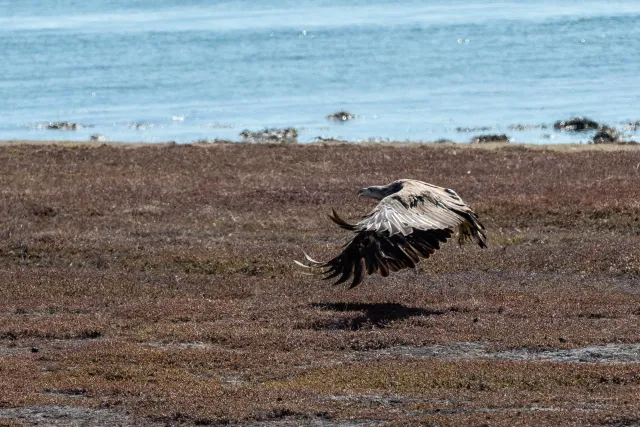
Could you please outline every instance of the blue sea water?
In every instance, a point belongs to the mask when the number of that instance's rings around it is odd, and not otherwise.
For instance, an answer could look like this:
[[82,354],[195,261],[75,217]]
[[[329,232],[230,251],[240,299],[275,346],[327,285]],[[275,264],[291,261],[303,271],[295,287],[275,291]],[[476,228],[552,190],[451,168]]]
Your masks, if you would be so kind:
[[[512,124],[551,126],[554,121],[581,114],[616,127],[634,139],[637,132],[624,123],[640,121],[640,0],[592,1],[379,0],[221,1],[31,0],[0,0],[0,140],[25,139],[88,140],[90,134],[103,134],[109,141],[188,141],[219,138],[238,140],[240,130],[296,126],[301,143],[325,136],[358,141],[373,139],[427,141],[445,138],[463,142],[480,133],[506,133],[517,142],[547,143],[589,141],[590,134],[574,134],[535,127],[520,131],[509,129]],[[41,125],[54,121],[68,121],[93,126],[75,131],[45,130]],[[340,108],[354,113],[358,118],[347,122],[330,122],[324,117]]]

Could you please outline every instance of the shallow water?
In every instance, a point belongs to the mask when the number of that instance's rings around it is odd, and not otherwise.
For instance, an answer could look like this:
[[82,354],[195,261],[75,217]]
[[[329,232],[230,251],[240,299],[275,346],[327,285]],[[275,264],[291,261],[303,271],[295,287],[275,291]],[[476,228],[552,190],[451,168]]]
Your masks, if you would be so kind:
[[[185,2],[104,0],[83,3],[77,0],[19,2],[0,0],[0,48],[4,54],[0,66],[0,139],[62,139],[85,140],[96,132],[113,141],[187,141],[218,138],[238,139],[240,130],[297,126],[301,143],[325,136],[353,140],[382,139],[419,141],[445,138],[464,142],[481,133],[506,133],[517,142],[587,142],[592,134],[557,132],[550,128],[554,121],[581,114],[618,127],[635,140],[636,132],[623,123],[640,120],[640,87],[637,76],[640,65],[640,1],[566,1],[559,5],[550,0],[518,1],[385,1],[259,2],[241,1],[213,3],[199,0]],[[41,124],[61,120],[94,126],[74,131],[43,130]],[[326,115],[343,108],[358,116],[346,123],[326,121]],[[508,128],[512,124],[547,125],[519,131]]]

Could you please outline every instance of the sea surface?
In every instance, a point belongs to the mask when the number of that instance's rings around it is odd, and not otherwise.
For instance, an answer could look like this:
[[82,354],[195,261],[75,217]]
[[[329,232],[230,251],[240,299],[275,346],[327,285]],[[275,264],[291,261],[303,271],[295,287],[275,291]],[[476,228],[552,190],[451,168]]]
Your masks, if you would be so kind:
[[[551,127],[555,121],[581,115],[616,127],[632,139],[639,139],[635,128],[626,123],[640,121],[640,0],[603,1],[369,0],[209,1],[125,0],[0,0],[0,140],[88,140],[91,134],[103,134],[107,141],[191,141],[217,138],[239,140],[242,129],[256,131],[266,127],[297,127],[301,143],[329,137],[357,141],[375,140],[430,141],[444,138],[466,143],[477,134],[505,133],[516,142],[541,143],[588,142],[593,133],[557,132]],[[47,122],[71,121],[87,127],[71,131],[45,129]],[[341,108],[357,116],[347,122],[326,120],[326,116]]]

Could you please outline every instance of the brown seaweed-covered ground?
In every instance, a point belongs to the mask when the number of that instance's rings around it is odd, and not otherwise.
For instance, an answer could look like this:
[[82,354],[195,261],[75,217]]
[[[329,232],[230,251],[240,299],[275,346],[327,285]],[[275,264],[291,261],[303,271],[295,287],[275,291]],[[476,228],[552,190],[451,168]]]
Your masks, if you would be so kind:
[[[556,147],[424,145],[278,145],[234,144],[145,146],[6,144],[0,146],[0,425],[47,424],[70,425],[376,425],[380,424],[469,425],[631,425],[640,423],[640,150],[635,147]],[[401,272],[385,279],[375,276],[351,291],[303,275],[293,263],[305,250],[318,259],[334,255],[349,234],[332,225],[325,215],[334,206],[348,220],[368,212],[375,202],[355,197],[358,188],[405,177],[420,179],[455,189],[477,210],[488,229],[490,249],[449,244],[414,271]]]

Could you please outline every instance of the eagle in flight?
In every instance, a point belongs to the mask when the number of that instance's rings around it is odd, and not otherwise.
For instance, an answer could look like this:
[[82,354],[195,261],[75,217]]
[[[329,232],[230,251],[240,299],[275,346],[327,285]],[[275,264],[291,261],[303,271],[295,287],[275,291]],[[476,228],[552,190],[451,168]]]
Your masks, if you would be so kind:
[[324,279],[338,278],[335,285],[342,283],[353,277],[350,288],[355,287],[363,281],[365,273],[369,275],[377,272],[383,277],[405,268],[414,268],[421,258],[427,258],[432,254],[457,231],[460,246],[466,241],[474,241],[482,248],[487,247],[484,227],[478,220],[478,216],[460,197],[455,191],[416,180],[402,179],[383,186],[373,186],[360,189],[358,195],[381,200],[376,207],[355,224],[346,223],[333,209],[329,218],[343,229],[352,231],[356,234],[344,245],[341,253],[326,262],[315,261],[305,253],[308,264],[295,261],[300,266],[315,270],[316,274],[325,275]]

